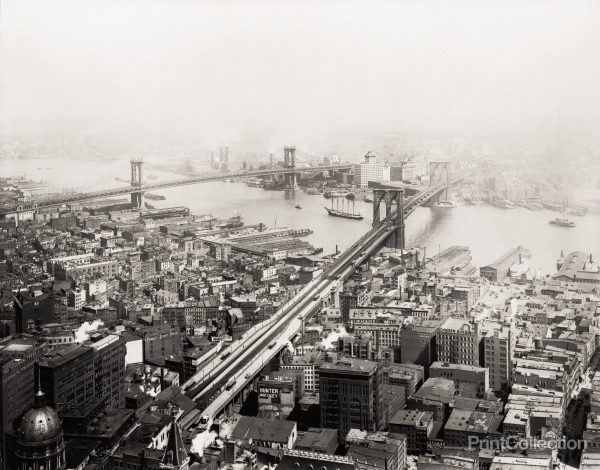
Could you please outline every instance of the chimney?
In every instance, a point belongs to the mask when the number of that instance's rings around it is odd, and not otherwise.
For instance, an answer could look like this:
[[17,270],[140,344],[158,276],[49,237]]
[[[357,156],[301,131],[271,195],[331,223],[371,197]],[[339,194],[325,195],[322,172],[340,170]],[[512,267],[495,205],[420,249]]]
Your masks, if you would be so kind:
[[228,440],[224,442],[224,457],[225,463],[233,464],[236,462],[237,452],[237,448],[236,441],[232,440]]
[[161,367],[161,376],[160,380],[161,386],[161,390],[164,390],[165,388],[165,378],[166,374],[165,369],[164,367]]

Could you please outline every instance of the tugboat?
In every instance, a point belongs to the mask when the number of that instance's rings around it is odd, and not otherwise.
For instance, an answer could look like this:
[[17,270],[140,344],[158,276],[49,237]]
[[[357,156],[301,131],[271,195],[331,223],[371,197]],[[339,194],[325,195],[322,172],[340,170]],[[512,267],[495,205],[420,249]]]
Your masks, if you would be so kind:
[[295,208],[298,209],[302,209],[302,208],[299,203],[297,204],[296,204]]
[[[344,210],[345,202],[345,198],[335,198],[336,202],[336,209],[333,208],[333,198],[332,201],[332,205],[331,209],[324,206],[324,207],[330,216],[340,217],[345,218],[356,220],[362,220],[363,216],[359,213],[355,213],[354,208],[354,201],[352,201],[352,212]],[[342,199],[342,207],[340,211],[339,204],[339,199]]]

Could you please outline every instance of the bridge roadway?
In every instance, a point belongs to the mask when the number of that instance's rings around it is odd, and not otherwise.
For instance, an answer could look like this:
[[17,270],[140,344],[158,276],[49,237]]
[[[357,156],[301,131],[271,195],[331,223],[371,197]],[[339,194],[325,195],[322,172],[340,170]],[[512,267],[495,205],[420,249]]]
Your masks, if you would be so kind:
[[[327,171],[343,170],[351,168],[353,164],[339,164],[332,165],[302,168],[298,167],[294,168],[280,168],[282,167],[249,171],[223,173],[184,178],[135,186],[133,185],[103,190],[87,192],[83,192],[67,194],[56,197],[32,201],[29,205],[36,204],[38,209],[58,206],[69,203],[87,201],[104,198],[163,189],[174,187],[232,179],[247,178],[295,173],[309,173]],[[9,208],[4,208],[0,211],[0,215],[11,214],[17,212],[17,205]]]
[[[393,214],[369,231],[340,256],[326,272],[303,288],[300,292],[284,305],[267,327],[260,329],[260,336],[256,338],[258,331],[244,339],[244,343],[225,359],[218,369],[213,372],[210,386],[204,387],[192,396],[211,423],[234,398],[260,371],[266,363],[278,354],[301,329],[302,320],[315,310],[328,295],[352,274],[355,267],[365,261],[382,246],[397,228],[395,219],[397,214]],[[405,218],[426,201],[444,189],[445,185],[441,183],[427,189],[407,200],[404,206],[404,214]]]

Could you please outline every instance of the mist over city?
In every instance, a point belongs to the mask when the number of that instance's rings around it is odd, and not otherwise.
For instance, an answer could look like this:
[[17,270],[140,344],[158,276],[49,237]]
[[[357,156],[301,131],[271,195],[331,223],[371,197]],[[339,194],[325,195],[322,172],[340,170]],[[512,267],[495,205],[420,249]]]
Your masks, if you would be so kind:
[[0,470],[451,470],[597,470],[600,466],[600,63],[600,1],[278,0],[0,0]]

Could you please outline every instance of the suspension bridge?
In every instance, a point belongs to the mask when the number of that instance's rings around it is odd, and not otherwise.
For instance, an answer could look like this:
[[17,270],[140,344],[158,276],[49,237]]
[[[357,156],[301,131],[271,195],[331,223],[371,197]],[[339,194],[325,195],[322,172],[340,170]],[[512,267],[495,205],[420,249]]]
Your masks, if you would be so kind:
[[15,218],[17,223],[29,217],[35,212],[42,209],[89,201],[111,198],[119,196],[130,195],[132,207],[140,209],[144,208],[144,194],[150,191],[182,186],[235,179],[245,179],[267,177],[283,176],[283,188],[292,189],[297,188],[297,175],[303,173],[330,173],[334,171],[349,171],[352,167],[352,163],[344,163],[315,166],[296,166],[296,149],[292,147],[284,147],[284,161],[280,164],[249,170],[200,174],[190,174],[182,177],[161,181],[154,181],[148,182],[144,180],[144,163],[142,159],[131,159],[128,175],[123,175],[123,169],[115,175],[113,171],[106,175],[98,177],[79,188],[72,188],[53,195],[37,197],[29,201],[6,207],[0,208],[0,218]]

